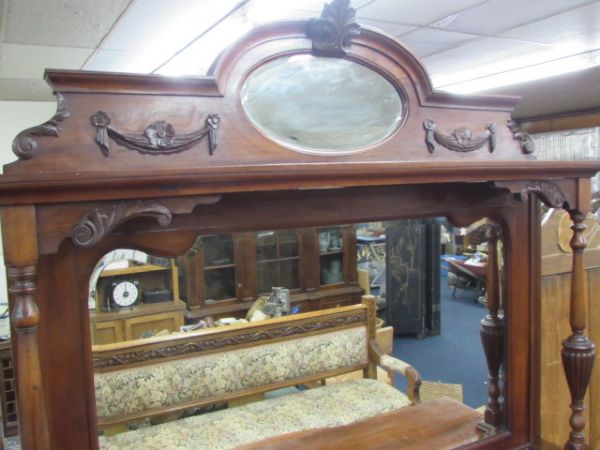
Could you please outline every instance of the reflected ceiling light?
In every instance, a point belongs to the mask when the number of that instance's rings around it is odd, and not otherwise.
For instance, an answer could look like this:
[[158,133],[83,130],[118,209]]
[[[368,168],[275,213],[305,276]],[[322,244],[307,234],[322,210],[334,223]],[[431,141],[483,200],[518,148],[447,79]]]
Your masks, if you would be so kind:
[[[489,90],[499,87],[517,84],[547,78],[591,68],[600,65],[600,49],[527,66],[523,67],[518,67],[500,72],[494,72],[483,75],[464,81],[448,84],[441,84],[439,78],[435,81],[436,89],[458,94],[467,94]],[[481,68],[479,72],[485,72],[485,68]],[[473,71],[472,76],[478,72]]]

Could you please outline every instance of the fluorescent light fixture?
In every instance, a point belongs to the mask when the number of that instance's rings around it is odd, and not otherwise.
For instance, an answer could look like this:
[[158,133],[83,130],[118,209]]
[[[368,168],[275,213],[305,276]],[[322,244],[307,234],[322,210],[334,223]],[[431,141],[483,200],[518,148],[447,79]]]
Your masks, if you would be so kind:
[[512,69],[499,72],[490,72],[477,76],[477,73],[485,73],[486,67],[480,68],[471,73],[477,77],[468,80],[455,83],[442,85],[436,83],[436,89],[459,94],[466,94],[484,91],[503,86],[518,84],[530,81],[547,78],[591,68],[600,65],[600,49],[591,51],[530,65],[523,67],[517,67]]

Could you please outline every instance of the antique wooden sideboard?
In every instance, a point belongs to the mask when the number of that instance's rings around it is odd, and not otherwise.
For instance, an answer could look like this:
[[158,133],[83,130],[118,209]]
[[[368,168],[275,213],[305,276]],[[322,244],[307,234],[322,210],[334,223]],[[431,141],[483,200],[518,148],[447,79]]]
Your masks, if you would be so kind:
[[[539,442],[540,378],[532,336],[539,319],[536,300],[540,293],[540,269],[538,199],[551,206],[566,209],[574,223],[569,335],[563,336],[562,357],[572,401],[569,435],[564,435],[567,449],[585,449],[583,400],[591,376],[595,346],[585,334],[586,318],[583,263],[585,216],[590,206],[590,179],[600,168],[600,162],[538,162],[531,139],[509,117],[517,98],[452,95],[434,91],[422,64],[395,39],[356,24],[348,0],[337,0],[324,8],[322,18],[265,25],[251,32],[221,54],[207,78],[184,78],[50,70],[45,75],[56,94],[59,109],[48,122],[20,132],[12,147],[19,160],[6,166],[0,180],[3,245],[8,274],[22,446],[27,450],[77,450],[98,448],[87,297],[89,277],[97,261],[111,249],[131,248],[170,258],[185,254],[199,236],[340,225],[372,221],[446,216],[454,225],[465,226],[485,216],[496,225],[489,227],[488,315],[482,321],[481,334],[489,368],[489,399],[480,428],[485,435],[467,448],[534,448]],[[500,257],[506,277],[495,277]],[[503,251],[498,256],[494,250],[500,238]]]

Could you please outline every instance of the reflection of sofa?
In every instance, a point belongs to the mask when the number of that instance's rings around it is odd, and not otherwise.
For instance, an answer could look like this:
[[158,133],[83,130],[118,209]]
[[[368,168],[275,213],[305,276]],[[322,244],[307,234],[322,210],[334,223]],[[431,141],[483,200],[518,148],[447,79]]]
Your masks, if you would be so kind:
[[[100,430],[115,425],[184,412],[197,407],[288,386],[294,386],[362,369],[366,379],[351,380],[232,408],[188,417],[157,425],[100,438],[100,448],[109,450],[228,448],[286,433],[308,429],[343,425],[397,409],[418,402],[420,379],[417,372],[407,364],[381,353],[375,341],[375,315],[373,298],[365,298],[363,304],[290,316],[261,322],[208,329],[182,335],[94,347],[96,406]],[[404,374],[409,380],[408,396],[375,378],[377,364],[388,370]]]

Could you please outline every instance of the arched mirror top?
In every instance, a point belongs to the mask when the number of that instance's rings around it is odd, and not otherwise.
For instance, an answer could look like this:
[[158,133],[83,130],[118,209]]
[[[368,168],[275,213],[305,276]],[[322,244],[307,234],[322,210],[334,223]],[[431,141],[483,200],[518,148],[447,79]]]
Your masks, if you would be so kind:
[[[374,186],[426,182],[484,181],[530,177],[539,171],[565,172],[559,163],[535,161],[532,139],[510,120],[510,112],[518,99],[510,97],[462,96],[433,91],[424,67],[400,42],[385,34],[357,24],[348,0],[335,0],[325,6],[322,16],[308,21],[290,21],[264,25],[248,33],[221,54],[207,77],[167,78],[162,76],[49,70],[45,76],[57,94],[58,110],[46,123],[23,130],[13,141],[13,150],[20,160],[5,166],[2,186],[19,193],[20,201],[51,202],[50,186],[69,199],[110,199],[166,197],[172,195],[174,186],[185,178],[194,182],[185,192],[189,195],[280,189],[361,186],[366,176]],[[118,188],[127,186],[126,197]]]

